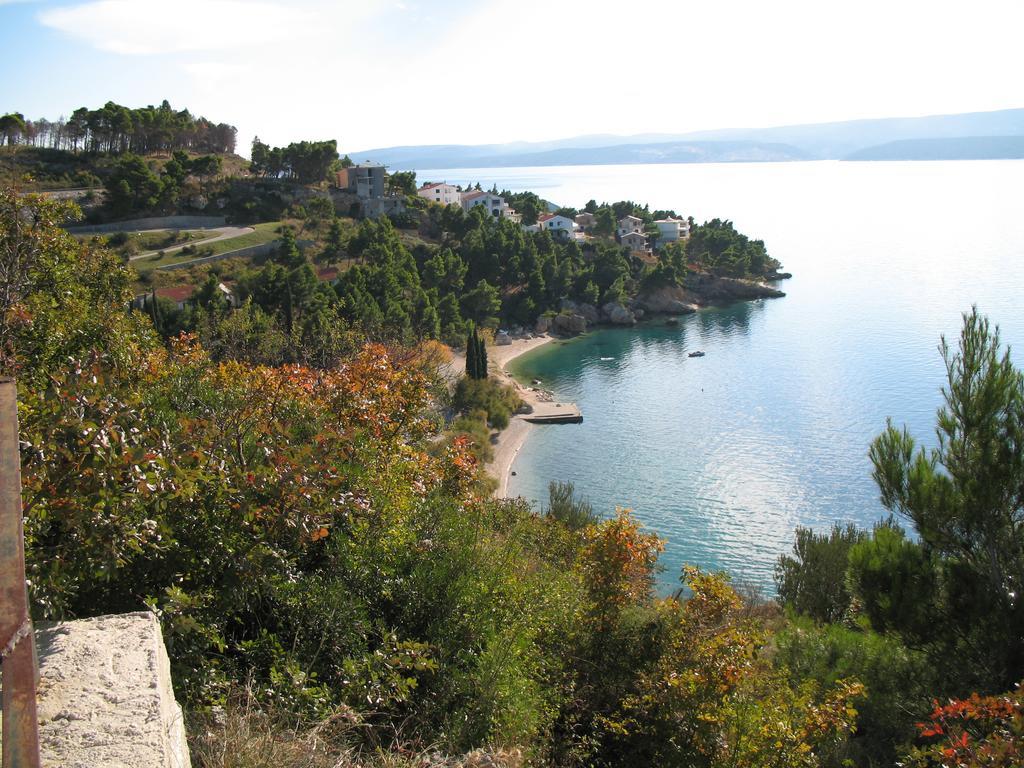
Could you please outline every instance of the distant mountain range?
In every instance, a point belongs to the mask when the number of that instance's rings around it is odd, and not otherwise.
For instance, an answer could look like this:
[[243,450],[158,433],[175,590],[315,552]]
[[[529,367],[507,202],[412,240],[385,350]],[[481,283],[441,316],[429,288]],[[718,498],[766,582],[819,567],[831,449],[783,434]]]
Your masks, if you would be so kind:
[[733,162],[763,162],[832,159],[855,160],[931,160],[1024,158],[1024,108],[912,118],[890,118],[749,129],[730,129],[674,134],[643,134],[631,136],[591,135],[545,142],[519,142],[503,144],[401,146],[371,149],[347,153],[358,162],[369,160],[386,164],[392,170],[606,164]]
[[945,160],[968,159],[1024,159],[1024,136],[969,136],[965,137],[908,139],[889,142],[859,150],[848,155],[845,159],[850,160]]

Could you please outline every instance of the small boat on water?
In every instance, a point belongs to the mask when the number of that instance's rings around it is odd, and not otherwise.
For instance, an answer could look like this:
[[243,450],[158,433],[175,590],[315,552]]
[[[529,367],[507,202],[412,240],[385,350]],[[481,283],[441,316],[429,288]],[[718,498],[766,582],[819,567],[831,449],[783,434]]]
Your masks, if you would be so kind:
[[615,359],[614,357],[600,357],[600,361],[611,361]]
[[692,358],[697,357],[701,357],[705,356],[705,352],[703,351],[695,351],[688,354],[688,356]]

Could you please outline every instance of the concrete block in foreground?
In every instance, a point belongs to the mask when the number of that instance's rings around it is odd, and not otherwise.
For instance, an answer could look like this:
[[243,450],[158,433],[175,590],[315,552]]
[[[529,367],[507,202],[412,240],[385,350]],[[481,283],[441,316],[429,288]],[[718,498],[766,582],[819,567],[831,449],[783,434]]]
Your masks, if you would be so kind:
[[40,667],[40,683],[38,703],[42,765],[66,768],[191,768],[181,710],[173,695],[169,663],[157,618],[148,611],[65,622],[39,628],[36,633]]

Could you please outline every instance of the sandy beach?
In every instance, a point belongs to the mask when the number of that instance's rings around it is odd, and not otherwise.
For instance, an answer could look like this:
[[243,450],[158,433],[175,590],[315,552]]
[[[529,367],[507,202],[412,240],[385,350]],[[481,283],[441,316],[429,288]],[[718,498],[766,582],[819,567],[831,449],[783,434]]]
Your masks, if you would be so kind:
[[[498,380],[515,388],[521,399],[532,407],[534,417],[539,413],[554,415],[565,405],[566,412],[576,407],[570,404],[554,403],[549,393],[536,391],[521,385],[506,370],[507,364],[514,358],[557,339],[549,335],[543,335],[534,338],[513,340],[511,344],[487,347],[490,374]],[[513,415],[506,429],[497,434],[492,443],[494,458],[484,469],[499,482],[494,495],[498,498],[506,497],[511,467],[534,425],[521,415]],[[465,355],[456,351],[447,366],[447,374],[453,385],[463,374],[465,367]]]
[[[511,419],[507,428],[499,433],[493,444],[494,458],[485,468],[487,472],[497,479],[498,485],[494,496],[501,498],[507,496],[507,490],[512,464],[534,425],[527,421],[520,415],[515,415]],[[525,402],[535,405],[541,401],[537,393],[520,385],[506,370],[506,365],[515,358],[529,351],[552,341],[553,337],[545,335],[537,338],[515,340],[509,345],[488,347],[488,356],[493,369],[493,375],[501,381],[515,387],[519,395]]]

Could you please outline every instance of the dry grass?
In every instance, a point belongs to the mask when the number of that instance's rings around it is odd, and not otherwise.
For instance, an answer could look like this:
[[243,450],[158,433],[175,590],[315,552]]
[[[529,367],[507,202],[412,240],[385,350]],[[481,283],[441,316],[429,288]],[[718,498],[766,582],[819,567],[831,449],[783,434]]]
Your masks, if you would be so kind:
[[249,689],[232,696],[227,706],[212,713],[193,714],[188,721],[189,747],[194,768],[522,768],[526,762],[520,750],[477,750],[462,756],[448,756],[435,749],[410,749],[399,746],[386,749],[370,746],[377,741],[357,713],[346,709],[314,725],[295,725],[291,718],[279,716],[258,704]]
[[192,761],[195,768],[330,768],[346,765],[344,729],[335,739],[330,739],[330,720],[314,728],[304,728],[286,724],[283,719],[275,717],[257,704],[249,692],[232,699],[226,707],[207,714],[197,714],[189,718],[188,731]]

